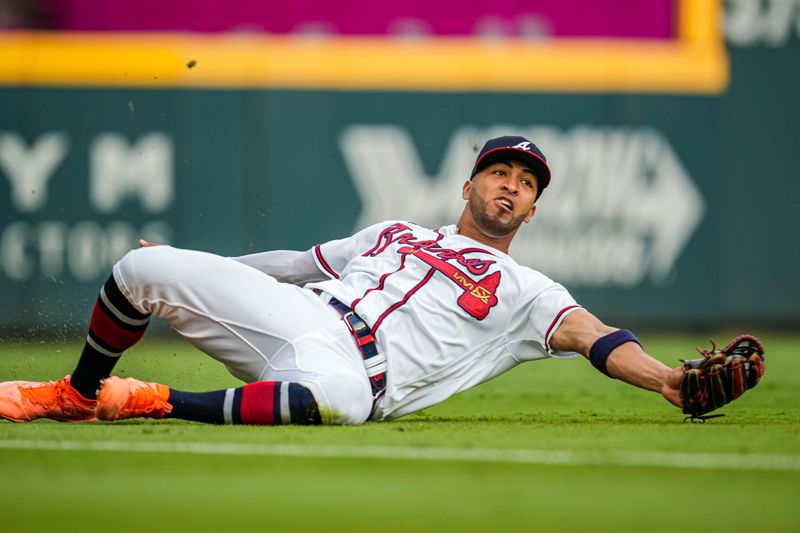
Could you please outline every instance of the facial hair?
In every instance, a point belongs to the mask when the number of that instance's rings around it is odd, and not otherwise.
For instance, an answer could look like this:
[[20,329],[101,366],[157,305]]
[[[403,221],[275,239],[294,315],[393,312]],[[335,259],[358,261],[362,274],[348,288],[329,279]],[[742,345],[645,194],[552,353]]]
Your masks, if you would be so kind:
[[515,232],[524,221],[526,215],[521,215],[517,217],[513,217],[509,222],[503,222],[497,217],[488,214],[488,203],[472,191],[469,196],[469,200],[468,204],[473,218],[478,226],[488,234],[494,237],[501,237]]

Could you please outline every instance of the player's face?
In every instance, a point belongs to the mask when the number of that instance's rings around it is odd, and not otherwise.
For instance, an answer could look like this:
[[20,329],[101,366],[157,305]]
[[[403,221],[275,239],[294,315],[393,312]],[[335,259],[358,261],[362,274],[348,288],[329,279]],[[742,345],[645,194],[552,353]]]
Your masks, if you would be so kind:
[[499,237],[512,233],[524,222],[529,222],[534,215],[536,207],[537,181],[533,170],[519,162],[510,160],[494,163],[475,175],[473,179],[465,184],[463,194],[468,203],[473,218],[483,231],[492,236]]

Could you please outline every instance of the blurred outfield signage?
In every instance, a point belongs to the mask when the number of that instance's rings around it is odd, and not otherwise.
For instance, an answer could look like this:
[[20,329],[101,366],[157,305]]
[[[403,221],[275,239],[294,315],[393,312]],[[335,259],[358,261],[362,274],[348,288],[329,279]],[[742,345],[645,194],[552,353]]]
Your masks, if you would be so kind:
[[[74,146],[66,132],[44,132],[29,142],[17,132],[0,132],[0,176],[5,177],[9,193],[10,218],[0,230],[0,273],[13,282],[31,282],[43,277],[61,280],[95,281],[108,273],[109,266],[131,248],[137,237],[145,234],[157,241],[169,239],[172,232],[169,224],[157,217],[172,208],[174,202],[173,149],[171,137],[161,133],[146,134],[132,144],[120,133],[104,133],[91,140],[88,146]],[[57,177],[59,181],[71,178],[59,170],[65,160],[84,158],[89,159],[78,163],[87,171],[88,181],[72,178],[69,200],[60,193],[51,192],[51,181]],[[115,218],[123,202],[135,198],[146,216],[137,224]],[[86,218],[74,219],[75,211],[89,211]],[[109,215],[105,220],[97,220],[102,215]]]
[[743,47],[763,46],[778,47],[785,46],[793,36],[800,37],[800,0],[727,0],[726,5],[726,11],[724,20],[725,34],[728,42],[734,46]]
[[[56,325],[84,323],[98,288],[115,260],[135,245],[138,237],[232,256],[267,249],[306,249],[321,241],[337,238],[377,219],[402,218],[433,225],[454,222],[463,205],[459,192],[483,140],[500,133],[521,132],[533,138],[547,154],[555,175],[531,224],[524,227],[510,252],[520,261],[564,283],[584,305],[613,323],[717,324],[754,318],[773,323],[797,319],[798,252],[792,230],[798,223],[792,199],[800,193],[792,172],[793,148],[787,143],[762,144],[779,127],[790,137],[800,122],[785,121],[791,86],[773,85],[757,116],[750,111],[765,87],[746,75],[727,98],[607,95],[437,94],[264,91],[179,91],[56,89],[0,89],[0,329],[40,327],[47,333]],[[761,72],[781,64],[755,57],[747,66]]]

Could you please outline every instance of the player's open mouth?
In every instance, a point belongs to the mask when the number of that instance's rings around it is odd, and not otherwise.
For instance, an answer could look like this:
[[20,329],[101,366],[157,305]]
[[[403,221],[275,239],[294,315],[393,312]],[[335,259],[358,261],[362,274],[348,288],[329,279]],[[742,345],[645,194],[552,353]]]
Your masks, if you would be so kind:
[[513,202],[506,198],[498,198],[497,197],[496,202],[501,208],[510,212],[513,212]]

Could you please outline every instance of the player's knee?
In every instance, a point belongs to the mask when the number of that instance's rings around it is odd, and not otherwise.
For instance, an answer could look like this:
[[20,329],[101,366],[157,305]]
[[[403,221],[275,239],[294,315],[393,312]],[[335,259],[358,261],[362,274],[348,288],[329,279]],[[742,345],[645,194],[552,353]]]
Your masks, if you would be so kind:
[[132,290],[136,287],[143,287],[160,284],[171,280],[178,279],[181,268],[186,268],[178,264],[179,259],[174,248],[167,246],[156,246],[136,249],[129,252],[118,261],[114,266],[115,277],[119,276],[124,284]]
[[322,423],[328,425],[357,425],[366,422],[369,417],[372,407],[371,394],[363,384],[354,380],[349,380],[344,376],[337,376],[322,383],[308,383],[309,387],[318,398],[320,414]]

